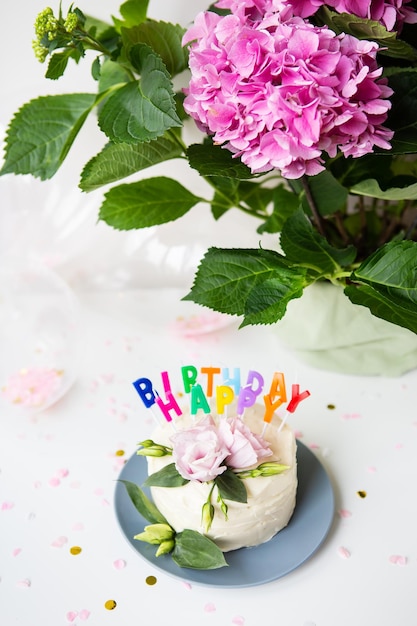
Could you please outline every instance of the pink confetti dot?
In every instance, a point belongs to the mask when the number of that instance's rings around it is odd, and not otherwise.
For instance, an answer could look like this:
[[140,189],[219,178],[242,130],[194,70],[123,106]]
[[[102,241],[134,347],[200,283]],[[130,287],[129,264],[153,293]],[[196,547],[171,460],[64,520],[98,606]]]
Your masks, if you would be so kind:
[[69,470],[65,468],[63,468],[57,471],[59,477],[64,478],[68,476],[69,474]]
[[341,558],[345,559],[349,559],[351,555],[350,551],[346,548],[342,546],[338,548],[338,553]]
[[362,416],[358,413],[346,413],[341,416],[343,420],[351,420],[360,419],[361,417]]
[[31,581],[28,579],[23,579],[19,581],[18,580],[17,587],[22,588],[29,588],[31,585]]
[[188,582],[184,581],[182,583],[183,587],[187,590],[191,590],[192,589],[192,585]]
[[216,610],[216,606],[212,603],[207,603],[204,607],[204,611],[208,613],[215,612]]
[[369,473],[376,473],[377,471],[376,467],[372,466],[370,466],[367,468]]
[[244,626],[245,620],[242,616],[235,616],[232,620],[232,624],[233,624],[237,626]]
[[58,477],[54,477],[49,480],[49,485],[52,487],[56,487],[60,485],[61,483],[60,479]]
[[22,549],[20,548],[16,548],[12,551],[12,555],[15,557],[17,556],[21,553]]
[[88,609],[82,609],[79,614],[79,618],[84,621],[88,619],[90,615],[90,611],[86,610]]
[[113,562],[113,564],[114,568],[118,570],[124,569],[126,566],[126,561],[122,559],[118,559]]
[[70,611],[66,614],[66,618],[68,622],[74,622],[74,621],[77,617],[78,616],[78,612],[76,611]]
[[84,524],[81,522],[75,522],[72,527],[74,531],[79,531],[84,530]]
[[405,566],[407,563],[408,562],[407,557],[406,557],[402,555],[391,555],[389,558],[389,562],[396,565]]
[[343,518],[348,518],[352,516],[352,513],[348,510],[344,509],[340,509],[338,512],[340,517]]
[[61,536],[52,542],[51,546],[54,547],[61,548],[68,542],[68,538],[65,536]]
[[14,503],[10,501],[4,501],[1,505],[1,510],[4,511],[10,510],[14,507]]

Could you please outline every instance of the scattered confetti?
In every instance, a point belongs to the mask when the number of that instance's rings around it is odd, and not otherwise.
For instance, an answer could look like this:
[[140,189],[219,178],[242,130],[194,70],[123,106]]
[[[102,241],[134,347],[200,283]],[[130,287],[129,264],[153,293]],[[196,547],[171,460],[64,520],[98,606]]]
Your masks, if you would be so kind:
[[125,455],[125,451],[120,449],[115,452],[115,454],[116,456],[121,457]]
[[63,478],[67,477],[69,474],[69,470],[65,468],[61,468],[63,469],[59,469],[58,472],[57,471],[59,477]]
[[124,569],[126,566],[126,561],[122,559],[118,559],[113,562],[113,566],[118,570]]
[[31,582],[30,580],[26,578],[19,581],[18,580],[17,587],[22,588],[27,588],[31,587]]
[[338,548],[338,553],[341,558],[345,559],[349,559],[351,555],[350,551],[346,548],[342,546]]
[[74,522],[72,529],[75,531],[79,531],[84,530],[84,524],[81,522],[76,522],[75,524]]
[[16,548],[12,551],[12,555],[15,557],[17,556],[21,553],[22,549],[20,548]]
[[56,487],[60,485],[61,483],[60,479],[56,477],[54,477],[49,480],[49,485],[52,487]]
[[358,496],[362,499],[366,498],[367,496],[367,492],[363,490],[358,490],[357,493]]
[[79,618],[84,621],[88,619],[90,615],[90,611],[86,610],[88,609],[82,609],[79,614]]
[[146,584],[149,584],[147,585],[152,586],[156,584],[157,580],[155,576],[151,575],[145,579]]
[[116,608],[117,604],[115,600],[107,600],[104,605],[107,610],[113,610]]
[[242,616],[235,616],[232,620],[232,624],[233,624],[237,626],[244,626],[245,620]]
[[211,612],[215,612],[216,610],[216,606],[212,603],[207,603],[204,607],[204,611],[209,613]]
[[47,368],[24,368],[9,377],[5,385],[0,391],[3,398],[13,404],[28,407],[42,407],[59,389],[62,383],[63,371]]
[[337,407],[333,404],[328,404],[327,407],[329,410],[333,410]]
[[341,416],[343,420],[352,420],[359,419],[362,417],[361,414],[357,413],[346,413]]
[[82,548],[78,546],[74,546],[70,548],[70,553],[73,555],[78,555],[82,552]]
[[369,466],[367,469],[369,473],[376,473],[377,471],[376,467],[372,466]]
[[391,555],[389,558],[389,562],[393,564],[402,566],[406,565],[408,561],[407,558],[407,557],[400,555]]

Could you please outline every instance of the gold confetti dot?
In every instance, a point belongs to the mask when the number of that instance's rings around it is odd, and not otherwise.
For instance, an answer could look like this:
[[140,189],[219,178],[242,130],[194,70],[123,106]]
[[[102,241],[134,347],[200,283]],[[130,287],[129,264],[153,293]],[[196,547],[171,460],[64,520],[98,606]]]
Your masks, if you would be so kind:
[[107,610],[113,610],[116,608],[117,604],[115,600],[107,600],[104,605]]
[[151,586],[156,585],[157,579],[155,576],[151,575],[147,577],[145,583]]
[[327,407],[329,410],[333,410],[337,407],[333,404],[328,404]]
[[78,546],[72,546],[70,549],[70,553],[73,555],[77,555],[81,553],[82,552],[82,548]]
[[367,497],[367,492],[363,490],[359,490],[358,492],[357,490],[357,495],[361,498],[363,499]]
[[115,455],[120,457],[125,455],[125,451],[121,449],[116,451]]

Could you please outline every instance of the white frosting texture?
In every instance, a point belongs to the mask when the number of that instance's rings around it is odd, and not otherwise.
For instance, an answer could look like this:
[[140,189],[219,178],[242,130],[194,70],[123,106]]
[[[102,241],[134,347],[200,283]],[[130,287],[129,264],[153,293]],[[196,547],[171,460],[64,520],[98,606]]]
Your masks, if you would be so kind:
[[[297,484],[296,445],[294,434],[286,424],[278,434],[281,421],[276,415],[268,425],[263,436],[273,453],[266,461],[275,461],[290,467],[279,475],[243,479],[247,492],[247,504],[227,500],[228,516],[226,520],[217,501],[216,487],[213,495],[212,502],[215,508],[214,518],[207,536],[211,539],[225,552],[243,547],[255,546],[267,541],[288,524],[295,507]],[[174,488],[152,487],[151,492],[155,504],[174,529],[179,532],[187,528],[202,532],[201,511],[210,491],[211,484],[191,481],[184,486]],[[261,406],[257,405],[245,410],[244,423],[255,433],[261,434],[264,427],[263,417],[265,409]],[[157,443],[170,446],[170,438],[175,432],[172,426],[168,423],[153,432],[152,439]],[[173,461],[171,455],[162,457],[147,457],[149,474],[154,473]],[[175,420],[175,427],[177,431],[194,425],[194,418],[185,413]],[[230,408],[228,415],[232,417]]]

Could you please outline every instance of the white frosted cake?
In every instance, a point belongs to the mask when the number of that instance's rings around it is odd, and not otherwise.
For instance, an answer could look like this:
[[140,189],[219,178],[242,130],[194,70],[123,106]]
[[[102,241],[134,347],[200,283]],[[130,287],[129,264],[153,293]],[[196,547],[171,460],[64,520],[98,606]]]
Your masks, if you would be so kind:
[[[281,473],[268,475],[268,471],[255,477],[241,478],[247,493],[247,503],[227,499],[227,516],[221,508],[216,489],[209,495],[213,485],[212,481],[191,480],[182,487],[151,487],[152,497],[156,506],[176,532],[189,529],[205,533],[224,552],[244,547],[256,546],[269,540],[287,525],[294,511],[297,487],[296,442],[292,430],[286,425],[279,431],[281,420],[275,415],[270,423],[265,426],[263,419],[265,408],[259,405],[255,405],[245,410],[242,422],[256,436],[256,440],[262,442],[263,448],[268,450],[259,461],[243,469],[251,471],[262,463],[278,463],[286,466]],[[185,413],[175,419],[175,428],[171,423],[167,423],[157,429],[152,436],[154,441],[170,448],[177,435],[185,430],[194,429],[202,421],[212,420],[217,427],[225,417],[212,416],[201,418]],[[173,463],[176,454],[159,457],[147,456],[148,471],[150,475]],[[202,508],[209,498],[213,507],[212,520],[208,531],[204,529],[202,522]],[[234,418],[233,409],[229,408],[227,422]]]

